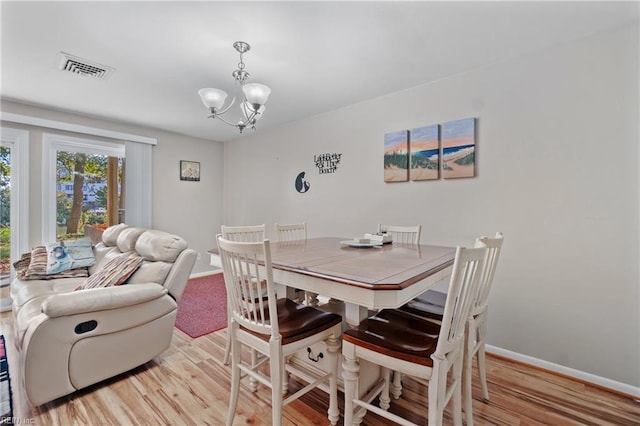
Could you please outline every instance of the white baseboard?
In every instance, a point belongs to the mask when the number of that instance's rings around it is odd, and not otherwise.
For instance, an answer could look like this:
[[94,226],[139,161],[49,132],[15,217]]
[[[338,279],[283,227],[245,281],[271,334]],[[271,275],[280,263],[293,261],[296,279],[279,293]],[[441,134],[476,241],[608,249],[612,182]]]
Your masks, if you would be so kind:
[[219,268],[219,269],[212,270],[196,273],[190,275],[189,278],[196,278],[209,275],[219,274],[223,272],[223,270]]
[[625,394],[630,395],[640,401],[640,387],[635,386],[620,382],[557,364],[490,345],[486,345],[486,352],[498,355],[554,372],[586,382],[591,383]]

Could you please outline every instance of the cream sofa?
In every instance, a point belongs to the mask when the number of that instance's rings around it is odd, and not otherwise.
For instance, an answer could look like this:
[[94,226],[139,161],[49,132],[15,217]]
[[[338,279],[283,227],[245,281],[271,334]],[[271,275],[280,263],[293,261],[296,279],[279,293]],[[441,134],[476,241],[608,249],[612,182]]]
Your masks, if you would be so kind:
[[51,280],[14,280],[11,285],[16,346],[20,353],[20,365],[27,397],[33,405],[39,405],[132,369],[154,358],[170,346],[177,310],[177,303],[183,292],[197,256],[196,251],[188,248],[186,241],[179,237],[161,231],[118,225],[105,230],[102,242],[93,247],[97,262],[88,270],[91,275],[107,262],[120,254],[134,250],[145,260],[124,285],[83,290],[74,290],[87,278],[63,278]]

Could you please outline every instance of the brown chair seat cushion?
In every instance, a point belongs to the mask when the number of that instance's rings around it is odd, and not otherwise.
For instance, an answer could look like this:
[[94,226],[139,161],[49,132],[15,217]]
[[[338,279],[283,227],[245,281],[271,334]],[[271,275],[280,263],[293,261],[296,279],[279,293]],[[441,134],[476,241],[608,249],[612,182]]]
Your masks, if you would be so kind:
[[[322,311],[315,308],[297,303],[289,299],[278,299],[277,304],[279,332],[282,338],[282,344],[287,344],[310,336],[342,322],[342,317],[337,314]],[[245,330],[257,336],[266,341],[269,341],[270,336],[252,332],[243,328]]]
[[433,319],[441,322],[444,312],[447,294],[435,291],[427,291],[401,307],[401,310],[420,316]]
[[440,306],[444,308],[445,304],[446,304],[447,294],[442,292],[432,290],[428,290],[420,295],[414,299],[422,302]]
[[343,340],[385,355],[426,366],[432,366],[433,362],[430,357],[435,351],[437,344],[440,326],[412,314],[399,310],[384,310],[361,322],[358,327],[343,332]]

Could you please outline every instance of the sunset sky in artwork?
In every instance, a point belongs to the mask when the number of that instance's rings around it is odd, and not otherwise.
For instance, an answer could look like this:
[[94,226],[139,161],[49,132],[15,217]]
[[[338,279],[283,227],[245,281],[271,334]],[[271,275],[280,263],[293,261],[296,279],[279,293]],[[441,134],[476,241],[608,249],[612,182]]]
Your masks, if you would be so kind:
[[438,125],[436,124],[412,129],[410,133],[410,139],[411,151],[414,152],[424,150],[438,149],[439,136]]
[[405,129],[401,131],[392,132],[384,134],[384,149],[385,153],[402,152],[406,153],[408,150],[408,133]]
[[442,125],[442,136],[443,148],[468,145],[474,145],[474,136],[475,128],[474,124],[475,120],[473,117],[459,120],[447,122]]

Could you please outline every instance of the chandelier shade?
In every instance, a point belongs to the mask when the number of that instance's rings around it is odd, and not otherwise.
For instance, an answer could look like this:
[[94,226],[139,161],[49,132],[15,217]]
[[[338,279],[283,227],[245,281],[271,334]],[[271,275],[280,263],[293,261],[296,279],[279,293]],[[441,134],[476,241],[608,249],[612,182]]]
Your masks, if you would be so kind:
[[212,108],[219,109],[223,106],[226,99],[228,95],[225,91],[213,88],[204,88],[199,90],[199,94],[201,98],[204,105],[208,108]]
[[[240,61],[237,69],[231,74],[235,81],[234,90],[234,96],[227,106],[224,106],[228,95],[225,91],[214,88],[204,88],[197,91],[203,103],[210,113],[209,118],[215,119],[217,118],[226,124],[237,128],[241,134],[247,126],[255,131],[255,123],[261,118],[271,91],[269,87],[263,84],[255,83],[246,83],[250,76],[248,72],[244,70],[243,54],[250,50],[250,44],[240,41],[233,43],[233,47],[237,50],[240,55]],[[240,110],[242,118],[235,122],[229,121],[221,116],[228,112],[235,102],[238,98],[240,101]]]
[[271,92],[271,89],[265,85],[257,83],[252,83],[243,85],[243,91],[246,101],[253,105],[265,105]]

